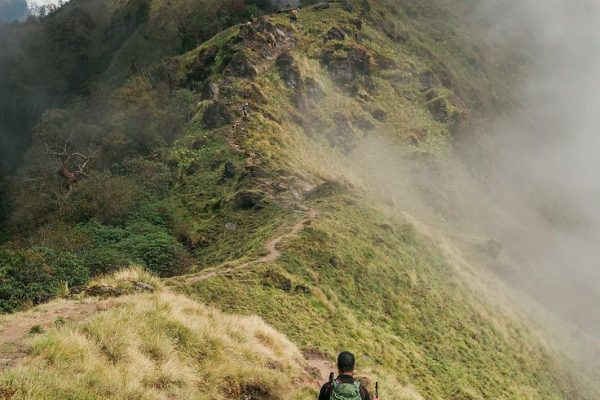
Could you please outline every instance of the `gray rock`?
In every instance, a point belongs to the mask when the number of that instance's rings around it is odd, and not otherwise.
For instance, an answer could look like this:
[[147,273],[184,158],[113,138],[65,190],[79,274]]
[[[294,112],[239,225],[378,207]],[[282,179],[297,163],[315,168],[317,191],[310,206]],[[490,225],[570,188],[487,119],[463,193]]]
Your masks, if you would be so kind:
[[218,47],[213,45],[200,51],[187,76],[190,81],[201,81],[205,79],[209,76],[211,71],[210,69],[214,62],[218,53],[219,49]]
[[89,286],[86,291],[86,295],[90,296],[107,297],[115,297],[119,296],[123,294],[122,290],[115,287],[109,286],[99,285]]
[[258,74],[256,67],[252,64],[247,55],[243,52],[239,50],[232,58],[225,70],[230,75],[242,78],[253,78]]
[[202,123],[204,128],[209,129],[213,129],[218,128],[231,123],[232,119],[229,111],[225,105],[220,102],[216,101],[209,105],[204,112],[202,119]]
[[342,41],[346,38],[346,34],[340,29],[336,27],[332,27],[326,34],[325,38],[327,39],[325,40],[335,40]]
[[235,201],[238,206],[243,209],[251,209],[256,207],[260,205],[261,200],[263,199],[265,195],[263,192],[255,190],[244,190],[246,191],[241,191],[237,193],[235,197]]
[[135,290],[140,291],[154,292],[155,288],[152,286],[143,282],[138,281],[134,281],[133,283]]
[[235,165],[230,161],[227,161],[224,166],[223,169],[222,179],[230,179],[234,177],[235,177],[236,171]]
[[321,64],[327,68],[333,80],[338,84],[345,85],[352,83],[357,78],[370,75],[370,61],[368,53],[364,49],[353,47],[345,47],[342,49],[346,50],[346,56],[338,56],[333,49],[329,49],[323,52],[321,56]]
[[321,2],[312,6],[313,9],[316,10],[320,10],[329,9],[330,7],[330,6],[329,2]]
[[202,86],[201,93],[201,100],[217,100],[219,96],[220,90],[219,86],[216,83],[208,81]]
[[280,77],[288,88],[298,88],[302,85],[301,76],[299,70],[295,63],[295,60],[291,54],[287,52],[284,52],[277,57],[276,65],[278,69]]

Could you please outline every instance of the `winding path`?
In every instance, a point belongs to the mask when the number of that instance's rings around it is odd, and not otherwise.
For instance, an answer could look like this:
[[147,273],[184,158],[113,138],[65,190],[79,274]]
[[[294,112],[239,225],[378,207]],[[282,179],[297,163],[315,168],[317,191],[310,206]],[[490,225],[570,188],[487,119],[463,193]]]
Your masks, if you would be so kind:
[[[25,355],[23,348],[23,343],[30,334],[31,329],[36,326],[47,329],[60,320],[71,321],[81,320],[97,312],[111,307],[113,303],[111,300],[96,300],[90,299],[85,302],[81,302],[69,300],[52,302],[38,307],[21,314],[10,315],[0,320],[0,370],[15,366]],[[193,275],[173,278],[173,281],[187,284],[191,284],[209,279],[213,277],[227,275],[243,269],[249,268],[255,265],[273,262],[280,258],[281,254],[277,246],[285,239],[295,236],[318,217],[319,213],[316,209],[308,209],[306,218],[296,224],[287,232],[272,239],[265,244],[267,254],[256,260],[244,263],[237,266],[226,268],[210,268]]]
[[287,238],[295,236],[320,216],[318,211],[312,208],[307,210],[308,217],[293,226],[288,232],[272,239],[266,243],[265,247],[267,254],[259,259],[247,262],[236,266],[225,268],[214,267],[206,269],[196,274],[174,278],[174,281],[181,281],[186,284],[192,284],[206,280],[218,276],[222,276],[231,274],[241,270],[249,268],[255,265],[273,262],[280,258],[281,253],[277,248],[280,242]]

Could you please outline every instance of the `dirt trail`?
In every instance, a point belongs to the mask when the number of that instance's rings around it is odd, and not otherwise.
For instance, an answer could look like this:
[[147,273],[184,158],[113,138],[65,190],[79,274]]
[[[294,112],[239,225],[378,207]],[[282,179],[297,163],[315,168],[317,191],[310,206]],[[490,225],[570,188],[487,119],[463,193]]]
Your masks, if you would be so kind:
[[4,368],[12,367],[21,359],[25,356],[22,346],[23,342],[29,335],[32,328],[38,326],[47,329],[58,320],[71,321],[81,320],[98,311],[106,309],[112,305],[109,301],[104,300],[88,303],[81,303],[72,301],[51,303],[45,305],[21,315],[9,316],[6,321],[0,321],[0,370]]
[[316,357],[308,357],[307,360],[308,365],[307,372],[310,377],[305,383],[316,388],[320,388],[329,378],[330,373],[336,371],[337,369],[335,365],[327,359]]
[[243,269],[259,264],[274,262],[281,256],[281,252],[277,248],[280,242],[283,240],[294,236],[301,232],[305,227],[309,225],[318,217],[319,213],[316,209],[307,209],[308,217],[297,223],[286,233],[276,237],[266,243],[265,247],[267,254],[259,259],[247,262],[240,265],[226,268],[210,268],[193,275],[177,278],[173,281],[179,281],[181,278],[185,284],[191,284],[203,281],[218,276],[222,276],[231,274]]
[[[16,314],[0,321],[0,370],[14,366],[26,355],[23,349],[23,342],[30,334],[30,330],[35,326],[40,326],[45,329],[49,328],[59,319],[67,321],[79,321],[97,312],[111,307],[113,303],[109,300],[101,300],[92,302],[83,303],[74,301],[64,301],[48,303],[21,315]],[[296,235],[313,222],[319,215],[318,211],[314,209],[308,209],[306,218],[296,224],[286,233],[276,237],[265,244],[267,254],[258,259],[234,267],[206,270],[196,275],[188,277],[181,277],[185,283],[192,283],[205,280],[217,276],[226,275],[257,264],[274,262],[281,256],[281,252],[277,248],[282,240]],[[323,373],[329,367],[324,360],[309,360],[310,367]],[[315,380],[315,384],[319,383]]]

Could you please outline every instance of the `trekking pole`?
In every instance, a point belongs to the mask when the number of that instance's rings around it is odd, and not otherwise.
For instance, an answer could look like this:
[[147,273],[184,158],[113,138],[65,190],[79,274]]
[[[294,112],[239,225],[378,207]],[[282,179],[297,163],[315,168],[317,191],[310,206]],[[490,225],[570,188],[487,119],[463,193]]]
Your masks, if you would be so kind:
[[378,382],[376,382],[375,387],[375,399],[378,400],[379,400],[379,386]]

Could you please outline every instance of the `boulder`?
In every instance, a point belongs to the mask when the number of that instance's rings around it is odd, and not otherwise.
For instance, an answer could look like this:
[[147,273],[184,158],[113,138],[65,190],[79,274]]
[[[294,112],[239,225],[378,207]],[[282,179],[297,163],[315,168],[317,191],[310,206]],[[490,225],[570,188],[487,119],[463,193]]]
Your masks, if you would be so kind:
[[342,47],[343,52],[337,51],[333,49],[328,49],[323,52],[320,60],[322,65],[326,67],[334,81],[341,85],[347,85],[351,83],[357,78],[370,75],[370,58],[365,49],[353,47]]
[[234,177],[235,177],[236,171],[235,165],[230,161],[227,161],[224,166],[222,176],[223,179],[230,179]]
[[244,42],[245,47],[253,50],[257,53],[266,58],[271,57],[283,47],[290,43],[293,39],[293,33],[290,28],[280,24],[275,24],[270,21],[268,17],[264,16],[254,21],[247,23],[240,28],[239,38]]
[[233,76],[241,78],[254,78],[258,73],[256,68],[251,62],[248,57],[243,51],[238,51],[232,58],[225,70],[225,72]]
[[319,100],[324,97],[325,97],[325,92],[323,88],[315,79],[309,77],[305,79],[305,81],[306,93],[314,100]]
[[302,83],[300,73],[298,68],[295,63],[295,60],[291,54],[286,51],[278,56],[276,63],[278,69],[279,75],[284,82],[287,87],[296,89],[300,87]]
[[312,9],[316,10],[320,10],[329,9],[330,7],[330,6],[329,2],[319,2],[321,3],[314,4],[312,7]]
[[325,38],[327,40],[335,40],[342,41],[346,38],[346,34],[340,29],[336,27],[333,27],[326,33]]
[[99,285],[89,286],[86,291],[86,295],[90,296],[105,297],[115,297],[123,295],[123,291],[115,287],[109,286]]
[[327,138],[331,146],[341,148],[345,153],[349,153],[355,146],[356,142],[356,133],[352,127],[348,118],[341,113],[336,113],[334,116],[335,128],[328,132]]
[[263,192],[256,190],[244,190],[237,193],[235,197],[235,201],[238,207],[242,209],[250,209],[255,208],[260,205],[260,203],[263,199],[265,195]]
[[387,114],[384,110],[380,108],[377,108],[373,110],[372,109],[371,113],[373,117],[374,118],[379,121],[382,122],[386,119],[387,115]]
[[244,90],[242,94],[244,98],[250,100],[255,103],[260,104],[266,104],[268,103],[268,99],[266,97],[260,89],[256,84],[252,83],[249,87]]
[[348,0],[344,0],[341,5],[342,9],[350,13],[354,11],[354,8],[352,4]]
[[363,20],[359,18],[355,18],[350,21],[350,23],[358,30],[362,30],[363,24]]
[[213,129],[218,128],[231,123],[232,119],[229,111],[223,103],[217,101],[210,104],[205,110],[202,117],[202,124],[205,129]]
[[132,281],[135,290],[137,291],[148,292],[154,292],[155,288],[152,286],[143,282],[139,281],[134,281],[133,283]]
[[215,83],[210,81],[206,81],[208,82],[205,82],[201,89],[201,100],[217,100],[219,96],[220,92],[220,90],[219,86]]
[[209,76],[211,72],[211,68],[215,60],[219,50],[217,46],[214,45],[207,48],[203,48],[199,53],[195,61],[192,65],[187,75],[189,81],[201,81],[205,79]]

